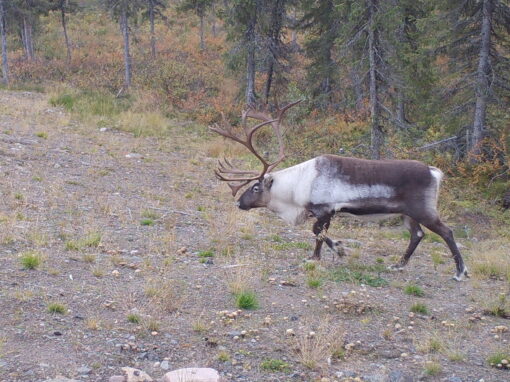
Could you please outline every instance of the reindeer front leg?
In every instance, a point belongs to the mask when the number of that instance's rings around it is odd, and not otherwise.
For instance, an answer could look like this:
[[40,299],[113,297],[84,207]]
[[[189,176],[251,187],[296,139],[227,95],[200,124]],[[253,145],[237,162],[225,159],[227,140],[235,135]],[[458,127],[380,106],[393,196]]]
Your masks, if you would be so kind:
[[330,225],[331,218],[333,217],[334,213],[331,213],[318,217],[316,221],[313,226],[313,231],[316,236],[316,245],[311,259],[320,260],[321,256],[321,250],[323,242],[324,242],[336,253],[340,256],[344,256],[345,252],[342,245],[340,241],[336,240],[332,240],[326,236]]

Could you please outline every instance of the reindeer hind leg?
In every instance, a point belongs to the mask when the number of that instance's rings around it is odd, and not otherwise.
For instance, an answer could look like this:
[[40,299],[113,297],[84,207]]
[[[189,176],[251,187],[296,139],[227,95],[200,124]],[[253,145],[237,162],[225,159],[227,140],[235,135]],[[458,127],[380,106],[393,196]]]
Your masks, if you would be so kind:
[[404,215],[403,217],[404,221],[404,224],[409,231],[411,236],[410,241],[408,247],[397,264],[391,266],[390,269],[395,270],[402,270],[408,262],[415,250],[418,245],[424,237],[424,233],[419,223],[415,220],[408,216]]

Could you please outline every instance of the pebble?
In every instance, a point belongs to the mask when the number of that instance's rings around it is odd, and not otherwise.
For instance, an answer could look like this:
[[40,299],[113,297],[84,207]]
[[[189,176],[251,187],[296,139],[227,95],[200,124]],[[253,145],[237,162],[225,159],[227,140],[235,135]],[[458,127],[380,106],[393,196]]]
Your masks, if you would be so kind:
[[286,334],[290,336],[294,336],[295,334],[294,330],[290,328],[291,329],[288,329],[286,330]]
[[185,369],[180,369],[176,370],[166,373],[161,382],[219,382],[220,378],[219,374],[215,369],[207,368],[187,368]]
[[143,155],[142,155],[138,153],[129,153],[125,155],[126,158],[131,159],[143,159]]
[[81,367],[77,369],[78,374],[83,375],[87,375],[91,373],[92,369],[86,366],[81,366]]
[[160,368],[164,370],[169,370],[170,366],[169,361],[167,360],[163,360],[160,365]]

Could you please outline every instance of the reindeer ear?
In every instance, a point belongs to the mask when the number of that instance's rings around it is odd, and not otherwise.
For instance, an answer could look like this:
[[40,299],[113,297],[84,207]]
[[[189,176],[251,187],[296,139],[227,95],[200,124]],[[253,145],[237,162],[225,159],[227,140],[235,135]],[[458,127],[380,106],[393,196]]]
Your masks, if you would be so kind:
[[264,188],[269,189],[270,189],[273,183],[273,176],[271,174],[267,174],[264,176],[263,183]]

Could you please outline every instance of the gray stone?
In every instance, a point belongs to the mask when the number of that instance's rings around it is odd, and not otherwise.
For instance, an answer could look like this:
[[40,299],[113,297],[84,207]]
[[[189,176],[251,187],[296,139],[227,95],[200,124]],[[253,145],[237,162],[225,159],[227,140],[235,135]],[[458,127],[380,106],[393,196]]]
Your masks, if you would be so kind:
[[448,378],[444,381],[449,382],[463,382],[461,378],[454,376]]
[[180,369],[176,370],[166,373],[161,382],[220,382],[220,378],[219,374],[216,370],[209,368],[187,368],[185,369]]
[[61,376],[57,376],[56,378],[52,379],[45,380],[44,382],[80,382],[79,380],[71,379],[69,379],[65,377]]
[[388,377],[386,381],[389,382],[415,382],[415,379],[410,375],[403,372],[399,370],[395,370],[390,372]]
[[366,375],[362,376],[363,381],[370,382],[385,382],[385,376],[383,375],[378,374],[374,375]]
[[167,360],[163,360],[160,365],[161,369],[165,370],[169,370],[170,366],[169,361]]
[[92,369],[86,366],[82,366],[76,370],[81,375],[87,375],[91,373]]
[[113,376],[109,378],[109,382],[126,382],[126,378],[123,376]]

